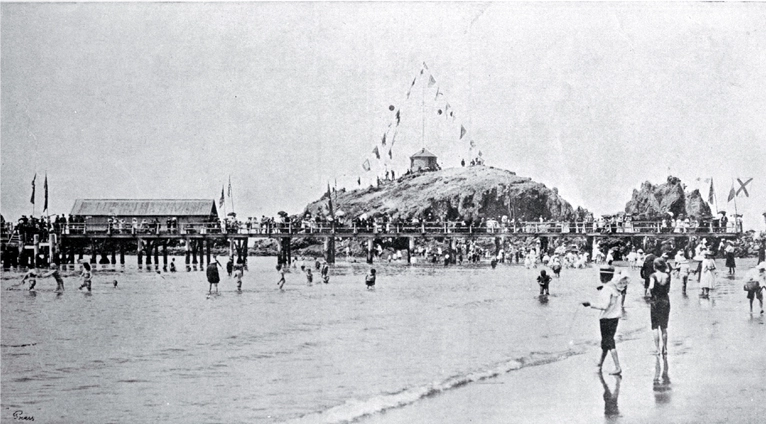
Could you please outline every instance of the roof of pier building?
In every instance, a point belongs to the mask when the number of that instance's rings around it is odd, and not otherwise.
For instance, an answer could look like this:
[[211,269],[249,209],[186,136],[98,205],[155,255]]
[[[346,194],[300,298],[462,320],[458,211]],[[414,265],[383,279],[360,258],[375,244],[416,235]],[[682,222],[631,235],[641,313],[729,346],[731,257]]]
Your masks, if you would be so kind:
[[421,150],[410,157],[410,159],[423,158],[437,158],[437,156],[432,153],[425,148],[422,148]]
[[218,215],[215,201],[207,199],[76,199],[70,215],[83,216],[173,216],[179,217],[186,216],[194,216],[205,217]]

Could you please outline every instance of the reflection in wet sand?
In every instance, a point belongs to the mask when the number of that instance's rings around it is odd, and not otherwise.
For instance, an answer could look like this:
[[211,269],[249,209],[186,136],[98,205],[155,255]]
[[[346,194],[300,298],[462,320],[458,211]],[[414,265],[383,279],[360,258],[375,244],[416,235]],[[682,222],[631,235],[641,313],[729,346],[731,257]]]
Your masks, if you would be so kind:
[[604,414],[607,422],[614,422],[620,415],[618,404],[618,400],[620,385],[622,379],[621,375],[610,376],[615,380],[613,389],[611,389],[605,380],[603,374],[599,372],[598,375],[604,391],[603,397],[604,401]]
[[670,381],[668,371],[668,365],[667,356],[663,355],[662,357],[658,356],[656,357],[655,372],[653,383],[653,387],[655,398],[655,402],[659,405],[668,404],[671,399],[671,392]]

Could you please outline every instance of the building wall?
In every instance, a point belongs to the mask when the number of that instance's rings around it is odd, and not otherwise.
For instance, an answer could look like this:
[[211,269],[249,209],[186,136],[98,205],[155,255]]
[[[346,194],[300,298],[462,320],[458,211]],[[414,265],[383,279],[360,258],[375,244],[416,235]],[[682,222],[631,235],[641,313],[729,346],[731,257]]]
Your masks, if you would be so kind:
[[435,169],[436,158],[415,158],[411,160],[411,170],[413,171],[426,170]]

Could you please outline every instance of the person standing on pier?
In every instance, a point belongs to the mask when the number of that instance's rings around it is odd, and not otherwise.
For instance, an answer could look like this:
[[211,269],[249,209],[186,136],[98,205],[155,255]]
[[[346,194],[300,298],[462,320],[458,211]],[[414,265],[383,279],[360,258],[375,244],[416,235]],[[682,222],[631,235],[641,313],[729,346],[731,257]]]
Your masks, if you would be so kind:
[[81,275],[82,283],[78,290],[83,288],[87,288],[88,292],[91,292],[92,278],[91,265],[86,262],[81,263],[82,270]]
[[615,368],[610,374],[615,375],[621,375],[621,369],[618,354],[614,338],[619,321],[622,315],[622,309],[621,304],[622,292],[626,289],[629,282],[629,276],[619,271],[612,280],[601,288],[599,296],[596,302],[592,303],[588,302],[582,302],[583,306],[601,310],[599,317],[600,323],[600,328],[602,339],[601,343],[602,353],[598,365],[599,371],[601,371],[603,363],[608,353],[611,353]]
[[217,268],[220,264],[216,258],[214,258],[214,262],[209,263],[206,270],[206,275],[210,286],[209,290],[209,294],[212,294],[212,289],[215,284],[216,292],[218,294],[218,284],[220,281],[219,273]]

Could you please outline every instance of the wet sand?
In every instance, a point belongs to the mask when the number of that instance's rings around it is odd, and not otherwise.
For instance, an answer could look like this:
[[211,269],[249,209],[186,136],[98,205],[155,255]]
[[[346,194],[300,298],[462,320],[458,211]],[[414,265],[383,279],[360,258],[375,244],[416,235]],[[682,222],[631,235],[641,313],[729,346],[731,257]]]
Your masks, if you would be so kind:
[[[666,364],[655,354],[649,319],[649,306],[641,296],[640,284],[634,279],[627,298],[625,321],[643,320],[646,324],[643,329],[626,335],[618,331],[618,349],[623,370],[621,379],[608,374],[613,368],[611,357],[606,360],[602,379],[596,367],[601,348],[589,347],[582,353],[542,365],[526,367],[434,396],[398,409],[392,409],[362,420],[367,423],[435,422],[446,423],[572,422],[577,423],[612,422],[662,422],[681,423],[739,422],[744,423],[765,422],[763,404],[766,399],[766,320],[755,307],[752,317],[742,287],[745,268],[739,268],[740,273],[733,279],[725,278],[725,271],[719,275],[719,282],[710,299],[699,298],[698,283],[690,283],[687,296],[683,296],[676,279],[671,295],[672,307],[669,328],[669,351]],[[592,338],[599,340],[597,315],[591,310],[578,316],[577,320],[591,320],[593,324]]]

